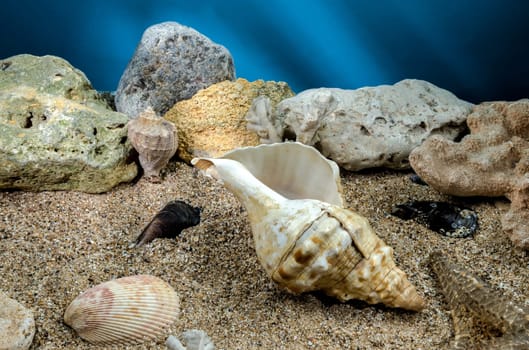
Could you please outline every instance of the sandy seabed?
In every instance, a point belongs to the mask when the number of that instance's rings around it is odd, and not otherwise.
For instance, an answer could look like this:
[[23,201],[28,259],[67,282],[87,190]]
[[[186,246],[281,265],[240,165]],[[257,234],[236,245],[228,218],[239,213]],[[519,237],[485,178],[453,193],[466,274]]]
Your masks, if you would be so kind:
[[[507,202],[501,199],[456,199],[443,195],[428,187],[412,183],[408,177],[410,173],[385,170],[359,173],[342,172],[344,195],[349,208],[367,217],[378,235],[393,248],[397,265],[404,271],[428,304],[422,312],[415,313],[354,301],[343,303],[316,293],[293,296],[279,289],[267,276],[257,260],[246,212],[234,196],[218,184],[184,163],[172,162],[165,172],[163,183],[154,184],[141,179],[133,184],[122,185],[107,193],[98,195],[73,192],[0,192],[0,290],[34,311],[37,330],[31,349],[165,349],[165,336],[155,342],[129,346],[95,346],[84,341],[62,321],[64,310],[77,295],[94,285],[116,278],[137,274],[152,274],[170,283],[181,297],[181,314],[168,333],[179,335],[186,329],[202,329],[211,337],[217,349],[446,349],[454,333],[449,310],[428,262],[430,252],[441,249],[450,259],[464,266],[517,302],[529,306],[529,253],[513,247],[507,236],[501,230],[500,215]],[[480,228],[472,238],[459,239],[442,236],[412,221],[403,221],[388,214],[393,206],[410,199],[433,200],[455,200],[473,208],[479,216]],[[168,201],[178,199],[203,208],[201,223],[184,231],[176,240],[160,239],[144,247],[133,249],[128,248],[143,228]],[[476,322],[471,333],[476,339],[498,335]]]

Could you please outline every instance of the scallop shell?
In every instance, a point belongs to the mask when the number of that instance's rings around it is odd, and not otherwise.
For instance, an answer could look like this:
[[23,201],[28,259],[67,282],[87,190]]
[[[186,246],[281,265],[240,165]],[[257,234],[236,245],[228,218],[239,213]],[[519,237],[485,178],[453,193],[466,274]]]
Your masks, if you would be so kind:
[[396,267],[393,258],[393,250],[376,235],[366,218],[342,207],[341,188],[336,164],[322,157],[317,150],[299,143],[280,143],[246,148],[233,151],[220,158],[195,158],[191,163],[208,175],[221,181],[246,207],[252,229],[257,256],[269,276],[282,287],[295,294],[319,290],[342,301],[360,299],[372,304],[383,303],[388,306],[418,311],[426,305],[402,270]]
[[179,297],[170,285],[157,277],[146,275],[136,275],[105,282],[86,291],[73,300],[66,310],[64,316],[65,323],[74,329],[80,337],[93,344],[138,343],[144,340],[153,340],[162,335],[165,331],[177,318],[179,311]]
[[156,115],[152,108],[148,108],[136,118],[128,121],[128,137],[131,143],[138,153],[140,163],[144,171],[146,177],[154,181],[159,181],[159,174],[176,152],[178,145],[177,131],[174,124]]

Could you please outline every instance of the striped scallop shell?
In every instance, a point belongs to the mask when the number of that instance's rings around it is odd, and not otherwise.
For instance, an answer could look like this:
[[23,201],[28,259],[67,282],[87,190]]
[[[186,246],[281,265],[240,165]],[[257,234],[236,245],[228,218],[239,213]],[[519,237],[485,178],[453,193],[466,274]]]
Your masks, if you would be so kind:
[[156,277],[148,275],[135,275],[105,282],[86,291],[73,300],[66,310],[64,317],[65,323],[74,329],[80,337],[93,344],[132,343],[138,343],[144,340],[153,340],[162,335],[165,331],[177,318],[179,311],[179,297],[172,287],[167,283]]

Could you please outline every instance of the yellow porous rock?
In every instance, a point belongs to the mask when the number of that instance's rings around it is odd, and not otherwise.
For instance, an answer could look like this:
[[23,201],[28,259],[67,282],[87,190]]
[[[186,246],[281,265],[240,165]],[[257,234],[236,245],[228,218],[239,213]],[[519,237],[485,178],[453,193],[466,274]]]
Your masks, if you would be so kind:
[[259,137],[253,132],[247,130],[245,117],[254,99],[259,96],[269,96],[273,107],[281,101],[294,95],[287,83],[279,82],[258,80],[250,82],[245,79],[240,78],[235,81],[224,81],[210,86],[197,92],[191,99],[179,101],[165,114],[164,118],[174,123],[178,131],[179,144],[177,153],[180,158],[189,163],[192,158],[205,156],[214,157],[219,156],[235,148],[247,146],[254,146],[259,144]]

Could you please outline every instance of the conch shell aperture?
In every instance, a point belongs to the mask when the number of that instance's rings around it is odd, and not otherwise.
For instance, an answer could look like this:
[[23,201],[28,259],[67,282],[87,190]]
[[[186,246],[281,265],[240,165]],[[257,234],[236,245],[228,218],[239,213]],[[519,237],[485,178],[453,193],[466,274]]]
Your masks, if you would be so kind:
[[425,303],[408,280],[404,272],[395,266],[392,248],[386,245],[375,233],[365,218],[343,208],[339,171],[335,163],[326,159],[314,148],[299,143],[290,142],[236,149],[219,158],[194,158],[191,163],[206,174],[222,182],[246,207],[252,229],[258,259],[270,277],[281,286],[294,294],[320,290],[343,301],[361,299],[371,304],[382,303],[388,306],[418,311],[424,308]]

